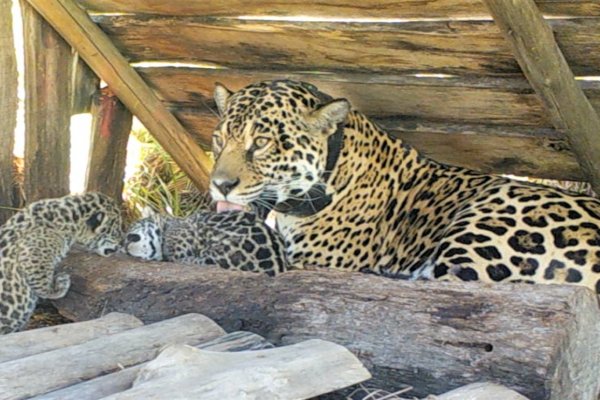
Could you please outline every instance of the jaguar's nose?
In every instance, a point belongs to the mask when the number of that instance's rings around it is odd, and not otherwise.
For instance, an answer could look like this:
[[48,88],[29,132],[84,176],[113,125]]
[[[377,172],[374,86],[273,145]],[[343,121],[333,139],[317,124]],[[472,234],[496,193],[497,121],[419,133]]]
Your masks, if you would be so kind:
[[230,179],[224,179],[214,178],[212,181],[213,185],[225,196],[227,196],[235,187],[239,185],[241,179],[237,178],[232,180]]

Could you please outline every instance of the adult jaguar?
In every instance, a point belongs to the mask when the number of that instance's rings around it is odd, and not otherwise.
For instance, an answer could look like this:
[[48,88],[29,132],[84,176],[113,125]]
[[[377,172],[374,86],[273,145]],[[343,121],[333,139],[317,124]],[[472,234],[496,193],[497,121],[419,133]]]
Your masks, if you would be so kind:
[[262,204],[277,210],[277,225],[285,239],[289,260],[294,267],[320,266],[351,270],[367,270],[381,274],[401,277],[473,280],[490,282],[521,281],[532,283],[567,283],[584,285],[600,293],[600,202],[593,198],[440,164],[420,155],[415,149],[392,137],[351,107],[346,99],[334,99],[307,83],[278,80],[253,84],[235,93],[217,83],[215,99],[221,118],[213,136],[213,149],[217,160],[211,182],[211,193],[216,200],[242,204]]

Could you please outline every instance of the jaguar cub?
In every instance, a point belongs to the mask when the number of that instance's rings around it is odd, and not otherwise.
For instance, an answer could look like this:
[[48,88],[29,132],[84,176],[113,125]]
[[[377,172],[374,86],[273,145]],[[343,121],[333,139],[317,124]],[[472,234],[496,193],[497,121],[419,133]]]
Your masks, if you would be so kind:
[[156,214],[133,223],[126,233],[124,248],[129,255],[147,260],[159,260],[174,261],[202,265],[217,265],[223,268],[265,273],[270,276],[286,271],[288,267],[283,240],[280,236],[257,218],[255,214],[239,211],[227,211],[222,213],[208,212],[198,212],[186,218],[179,218]]
[[69,195],[61,198],[45,199],[32,203],[9,219],[0,229],[0,331],[1,335],[19,330],[26,324],[34,309],[38,298],[56,299],[65,296],[70,285],[70,276],[64,273],[55,274],[55,269],[73,245],[77,243],[105,257],[119,249],[122,238],[120,210],[111,198],[99,193],[88,193],[80,195]]

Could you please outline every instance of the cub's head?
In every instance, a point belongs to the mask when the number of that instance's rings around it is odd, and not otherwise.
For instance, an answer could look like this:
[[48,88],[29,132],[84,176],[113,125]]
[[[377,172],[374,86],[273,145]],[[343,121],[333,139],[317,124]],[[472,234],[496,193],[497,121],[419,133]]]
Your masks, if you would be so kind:
[[246,205],[250,203],[271,205],[302,198],[312,188],[323,180],[327,165],[328,141],[344,123],[350,110],[350,103],[344,99],[333,99],[308,83],[281,80],[256,83],[234,93],[220,84],[216,86],[214,96],[221,119],[213,134],[213,149],[216,161],[211,178],[211,194],[215,200]]
[[163,260],[162,245],[163,245],[162,234],[163,231],[160,216],[156,215],[152,215],[141,219],[131,224],[125,236],[124,245],[124,250],[131,256],[147,260]]
[[106,256],[119,250],[122,239],[122,222],[120,210],[116,202],[110,197],[100,193],[91,192],[80,195],[76,195],[70,196],[82,214],[85,224],[77,240],[78,243],[102,256]]

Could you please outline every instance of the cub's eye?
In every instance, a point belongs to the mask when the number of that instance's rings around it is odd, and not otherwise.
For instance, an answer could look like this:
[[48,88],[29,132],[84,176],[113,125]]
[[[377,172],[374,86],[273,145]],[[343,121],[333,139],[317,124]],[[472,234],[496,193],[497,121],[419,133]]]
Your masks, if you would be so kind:
[[221,136],[217,134],[214,134],[212,138],[213,142],[213,147],[219,149],[223,147],[223,140]]
[[256,139],[255,137],[253,144],[255,148],[256,149],[260,149],[264,147],[269,143],[270,139],[266,137],[257,137]]

